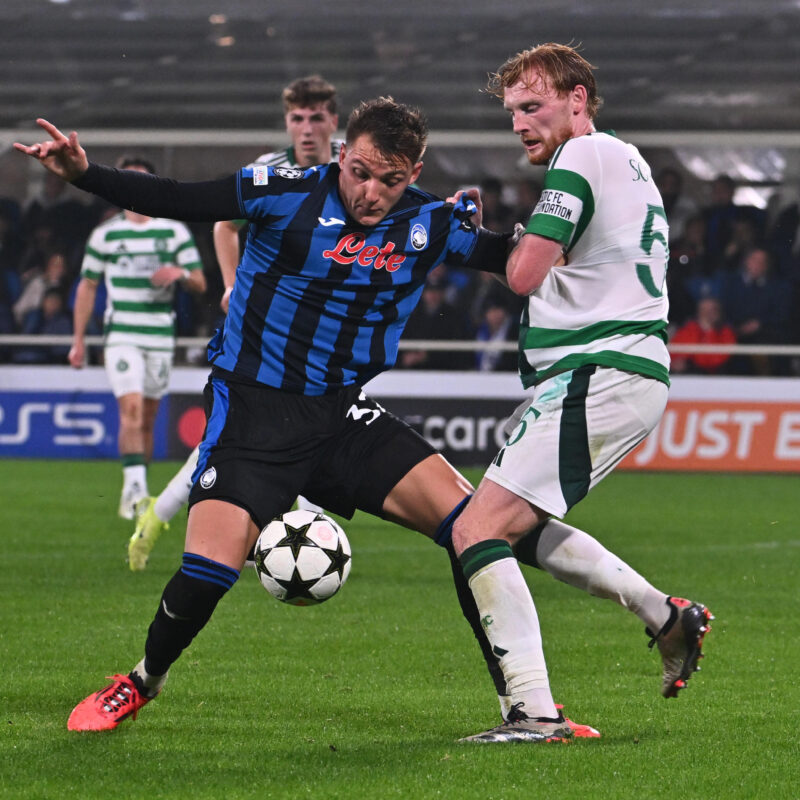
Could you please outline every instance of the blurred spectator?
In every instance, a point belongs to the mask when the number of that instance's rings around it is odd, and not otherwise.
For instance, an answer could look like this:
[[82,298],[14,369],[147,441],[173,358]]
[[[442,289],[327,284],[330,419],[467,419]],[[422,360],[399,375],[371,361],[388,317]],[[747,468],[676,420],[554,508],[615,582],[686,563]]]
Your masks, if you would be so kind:
[[753,217],[740,214],[734,219],[731,230],[731,235],[720,260],[718,265],[722,270],[730,272],[738,269],[747,253],[754,248],[764,246],[758,224]]
[[530,217],[534,208],[540,199],[541,193],[541,184],[535,180],[529,179],[522,179],[517,182],[515,186],[515,203],[512,212],[512,217],[514,222],[526,223]]
[[[404,340],[421,340],[452,341],[470,339],[469,330],[464,313],[457,307],[447,302],[446,297],[447,283],[443,273],[437,268],[431,272],[422,292],[421,301],[409,318],[404,334]],[[398,365],[404,368],[440,370],[470,369],[473,365],[473,352],[426,351],[422,350],[400,350]]]
[[[495,283],[497,290],[489,294],[484,304],[482,318],[476,332],[475,339],[480,342],[500,343],[501,342],[517,342],[520,315],[519,306],[514,295],[507,291],[502,291],[502,287]],[[518,367],[518,356],[516,347],[511,351],[491,350],[477,351],[475,355],[475,366],[480,371],[516,371]]]
[[511,207],[504,203],[502,198],[503,190],[503,185],[501,181],[493,177],[485,178],[480,186],[482,205],[482,223],[484,227],[497,232],[504,232],[513,230],[515,219]]
[[751,206],[739,206],[734,203],[735,183],[729,175],[720,175],[710,183],[710,203],[703,210],[703,216],[706,223],[706,251],[715,268],[722,265],[726,249],[731,240],[735,222],[743,218],[751,218],[755,224],[756,240],[763,239],[765,215],[761,210]]
[[[19,260],[22,248],[22,243],[19,237],[16,222],[18,215],[10,204],[3,201],[0,205],[0,335],[16,332],[16,324],[14,320],[12,309],[22,290],[21,282],[18,271]],[[5,348],[0,348],[0,361],[7,361],[9,353]]]
[[771,197],[772,217],[767,236],[768,246],[774,257],[776,273],[796,284],[800,283],[800,192],[796,186],[783,186]]
[[45,293],[48,289],[53,288],[64,291],[68,275],[66,255],[57,249],[46,256],[43,267],[29,271],[27,281],[23,286],[21,294],[13,306],[13,311],[16,323],[22,331],[25,327],[25,319],[28,314],[34,313],[40,310]]
[[0,270],[11,270],[16,272],[18,270],[23,247],[23,241],[20,234],[18,223],[18,213],[14,211],[13,207],[5,203],[0,203]]
[[51,239],[47,245],[60,247],[67,255],[70,268],[77,271],[86,239],[99,220],[101,212],[107,205],[74,193],[74,188],[68,183],[49,172],[44,174],[40,191],[31,200],[23,211],[20,226],[22,235],[28,243],[36,237],[36,231],[44,227],[50,231]]
[[[791,294],[788,283],[771,275],[770,253],[764,248],[754,248],[743,258],[740,270],[726,276],[722,301],[740,344],[781,344],[787,342],[791,313]],[[783,365],[778,360],[762,355],[736,358],[736,366],[742,373],[759,375],[778,374]]]
[[[718,298],[709,295],[698,302],[695,317],[683,325],[670,339],[670,344],[700,344],[705,345],[736,344],[736,336],[732,327],[724,322],[722,306]],[[694,354],[674,354],[672,358],[671,371],[675,373],[720,374],[725,372],[724,368],[731,360],[731,354],[692,353]]]
[[707,256],[705,238],[706,226],[702,216],[696,215],[687,220],[682,237],[670,245],[670,252],[667,282],[670,301],[670,324],[678,327],[693,316],[699,300],[710,295],[719,296],[721,292],[721,274],[716,271]]
[[688,220],[698,214],[698,208],[695,202],[683,192],[683,176],[678,170],[671,167],[665,167],[655,176],[655,182],[660,192],[669,227],[669,240],[671,244],[682,237]]
[[[17,296],[15,289],[18,285],[17,273],[12,270],[0,267],[0,335],[15,333],[16,329],[12,308]],[[0,364],[9,360],[10,350],[0,345]]]
[[[40,307],[27,315],[21,333],[29,334],[72,336],[72,324],[71,317],[66,308],[63,292],[58,288],[50,287],[45,291]],[[70,345],[50,345],[20,349],[15,352],[13,360],[17,363],[66,364]]]

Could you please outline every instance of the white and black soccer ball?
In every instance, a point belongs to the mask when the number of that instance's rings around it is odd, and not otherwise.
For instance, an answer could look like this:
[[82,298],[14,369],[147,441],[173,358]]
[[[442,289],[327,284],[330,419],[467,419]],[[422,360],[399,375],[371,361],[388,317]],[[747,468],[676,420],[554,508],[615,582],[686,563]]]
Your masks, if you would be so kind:
[[344,530],[332,519],[324,514],[308,510],[293,510],[273,519],[261,532],[254,548],[254,563],[260,582],[269,593],[283,602],[301,606],[321,603],[336,594],[348,577],[351,567],[351,548]]

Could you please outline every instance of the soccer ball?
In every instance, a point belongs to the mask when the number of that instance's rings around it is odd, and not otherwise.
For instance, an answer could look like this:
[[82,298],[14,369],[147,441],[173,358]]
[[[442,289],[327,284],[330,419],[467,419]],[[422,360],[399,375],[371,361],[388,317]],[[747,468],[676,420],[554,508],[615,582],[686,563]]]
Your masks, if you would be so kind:
[[348,577],[351,567],[351,548],[345,532],[334,520],[323,514],[307,510],[295,510],[284,514],[271,521],[261,532],[254,548],[254,563],[260,582],[271,595],[286,603],[302,606],[321,603],[335,594]]

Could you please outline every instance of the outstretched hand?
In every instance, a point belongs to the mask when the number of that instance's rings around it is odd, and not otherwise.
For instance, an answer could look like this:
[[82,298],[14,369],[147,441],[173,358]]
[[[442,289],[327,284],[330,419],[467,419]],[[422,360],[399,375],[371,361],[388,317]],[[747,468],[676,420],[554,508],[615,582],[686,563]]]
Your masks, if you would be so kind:
[[36,159],[47,169],[66,181],[73,181],[85,172],[88,168],[88,160],[85,152],[79,142],[77,133],[74,131],[67,137],[57,128],[46,120],[40,118],[35,121],[52,139],[31,145],[24,145],[15,141],[13,146],[17,150]]

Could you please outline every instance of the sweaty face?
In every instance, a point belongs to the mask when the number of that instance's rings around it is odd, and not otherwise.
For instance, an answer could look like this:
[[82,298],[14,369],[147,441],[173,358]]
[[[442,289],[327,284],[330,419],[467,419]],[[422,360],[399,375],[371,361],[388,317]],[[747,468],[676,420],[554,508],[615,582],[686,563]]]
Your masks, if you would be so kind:
[[364,134],[342,149],[339,161],[340,165],[339,190],[342,201],[350,216],[362,225],[369,226],[378,224],[391,210],[398,201],[407,187],[416,180],[422,167],[422,162],[412,163],[402,156],[390,162],[375,146],[370,135]]
[[581,86],[563,95],[556,94],[548,79],[541,77],[537,71],[531,70],[524,74],[521,80],[504,90],[503,101],[504,107],[511,115],[514,132],[519,135],[529,161],[536,165],[546,164],[564,141],[592,130],[591,120],[581,111],[585,106],[585,89]]
[[308,167],[327,163],[330,159],[330,141],[338,126],[338,115],[331,113],[322,103],[305,108],[296,107],[289,110],[285,116],[287,131],[291,139],[298,165],[302,167]]

